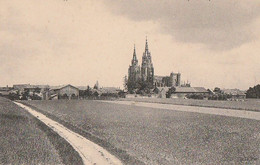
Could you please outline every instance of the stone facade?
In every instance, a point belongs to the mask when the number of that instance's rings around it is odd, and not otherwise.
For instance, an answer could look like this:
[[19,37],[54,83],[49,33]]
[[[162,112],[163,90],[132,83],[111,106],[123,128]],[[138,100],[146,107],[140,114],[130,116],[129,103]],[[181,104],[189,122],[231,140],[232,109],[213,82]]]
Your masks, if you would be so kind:
[[79,97],[79,90],[78,88],[73,86],[69,84],[68,85],[62,86],[51,87],[51,89],[50,90],[46,92],[45,97],[46,100],[53,99],[78,99]]
[[181,74],[179,73],[173,73],[173,72],[169,75],[171,76],[154,76],[154,86],[161,87],[165,87],[180,86],[181,84]]

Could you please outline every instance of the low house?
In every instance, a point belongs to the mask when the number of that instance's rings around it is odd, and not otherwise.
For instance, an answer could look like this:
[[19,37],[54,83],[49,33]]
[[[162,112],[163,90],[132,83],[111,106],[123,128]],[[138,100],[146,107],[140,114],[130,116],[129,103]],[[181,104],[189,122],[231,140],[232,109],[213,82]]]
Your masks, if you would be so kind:
[[24,91],[24,89],[29,87],[32,85],[28,84],[14,84],[13,87],[14,90],[19,92],[18,93],[20,96]]
[[52,86],[46,95],[47,95],[46,99],[56,99],[54,98],[63,99],[78,99],[79,97],[79,90],[78,88],[73,86],[69,84],[68,85],[58,86]]
[[94,97],[100,97],[102,94],[102,92],[98,89],[91,89],[92,95]]
[[34,93],[34,92],[38,93],[42,93],[41,92],[49,90],[50,86],[49,88],[49,85],[28,85],[24,87],[24,90],[29,92],[30,93]]
[[246,92],[244,91],[242,91],[238,89],[221,89],[221,91],[225,94],[229,95],[231,98],[231,100],[241,100],[246,99]]
[[187,95],[192,94],[197,94],[208,95],[209,93],[209,91],[203,87],[176,87],[176,88],[175,92],[171,95],[171,98],[185,98]]
[[15,84],[17,85],[13,85],[13,89],[20,92],[18,93],[21,94],[26,91],[27,92],[30,94],[37,93],[42,93],[44,91],[49,90],[50,86],[49,88],[49,85],[39,85],[23,84]]
[[101,96],[104,97],[119,97],[120,93],[123,92],[120,88],[112,87],[103,87],[98,90],[101,92]]
[[31,99],[44,99],[44,93],[50,89],[49,85],[28,85],[30,86],[26,86],[24,89],[24,91],[28,92],[29,96],[33,98]]
[[13,84],[13,89],[12,93],[16,94],[18,95],[20,99],[33,99],[39,100],[44,99],[44,93],[50,89],[49,85],[39,85],[23,84],[15,84],[14,86]]
[[99,89],[102,93],[106,93],[117,94],[121,91],[123,91],[121,89],[114,87],[103,87]]

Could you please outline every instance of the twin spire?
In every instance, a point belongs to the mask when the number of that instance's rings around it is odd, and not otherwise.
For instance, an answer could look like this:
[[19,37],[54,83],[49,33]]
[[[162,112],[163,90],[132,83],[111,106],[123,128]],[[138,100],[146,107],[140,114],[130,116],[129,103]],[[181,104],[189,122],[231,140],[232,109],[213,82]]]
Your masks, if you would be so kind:
[[[150,53],[148,47],[147,35],[146,37],[145,49],[144,56],[148,55],[149,57],[150,55]],[[134,43],[134,49],[132,63],[133,64],[137,62],[138,62],[136,54],[136,50],[135,45]]]

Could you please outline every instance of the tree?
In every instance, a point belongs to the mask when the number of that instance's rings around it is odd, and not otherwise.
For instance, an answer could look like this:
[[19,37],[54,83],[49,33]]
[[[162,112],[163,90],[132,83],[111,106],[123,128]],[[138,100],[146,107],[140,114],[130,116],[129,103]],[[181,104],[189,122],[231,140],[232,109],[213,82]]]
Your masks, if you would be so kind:
[[123,85],[125,90],[129,89],[128,88],[128,79],[126,75],[125,74],[124,79]]
[[40,93],[41,91],[42,90],[38,87],[36,88],[35,89],[35,93]]
[[176,88],[173,86],[167,91],[166,96],[168,98],[170,98],[172,94],[176,91]]
[[85,90],[84,95],[86,97],[92,97],[93,95],[93,93],[90,87],[91,86],[87,86],[87,90]]
[[10,92],[8,96],[10,98],[8,99],[15,100],[19,100],[19,92],[17,91],[13,92],[15,91],[11,92]]
[[79,90],[79,97],[81,98],[85,98],[85,90]]
[[246,95],[247,98],[260,98],[260,84],[257,85],[253,87],[251,87],[247,90]]
[[213,92],[217,93],[221,93],[221,89],[219,87],[215,87],[213,91]]
[[99,85],[98,81],[97,81],[93,88],[95,89],[99,89]]
[[153,84],[147,81],[142,81],[144,80],[139,79],[135,85],[135,89],[137,89],[137,93],[144,95],[147,94],[151,94],[151,89],[153,88]]
[[29,89],[24,89],[24,92],[22,94],[21,100],[28,100],[29,96]]

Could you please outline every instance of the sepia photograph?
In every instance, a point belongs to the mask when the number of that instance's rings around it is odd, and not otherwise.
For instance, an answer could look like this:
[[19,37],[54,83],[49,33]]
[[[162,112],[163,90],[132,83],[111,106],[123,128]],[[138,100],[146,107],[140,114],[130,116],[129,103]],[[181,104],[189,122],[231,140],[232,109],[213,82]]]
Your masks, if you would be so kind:
[[260,0],[254,0],[119,0],[0,0],[0,165],[199,165],[260,164]]

